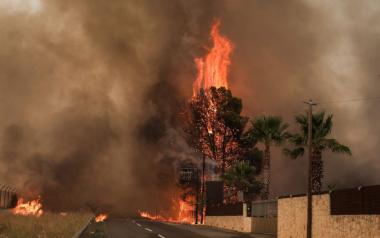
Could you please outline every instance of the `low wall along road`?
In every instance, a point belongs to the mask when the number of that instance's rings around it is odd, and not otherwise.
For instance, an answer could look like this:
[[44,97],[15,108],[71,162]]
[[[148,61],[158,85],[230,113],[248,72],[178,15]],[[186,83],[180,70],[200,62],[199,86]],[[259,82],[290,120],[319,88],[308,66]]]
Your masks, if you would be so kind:
[[246,204],[224,205],[229,207],[222,206],[210,209],[206,212],[205,225],[242,232],[262,234],[276,234],[277,230],[277,201],[261,201],[259,202],[254,202],[251,207]]
[[[338,191],[331,194],[313,195],[313,225],[312,230],[313,234],[313,238],[380,238],[380,212],[376,208],[380,203],[380,196],[374,195],[373,191],[378,188],[370,187],[368,191],[370,190],[371,196],[366,196],[366,192],[362,192],[353,190]],[[306,237],[306,214],[307,198],[304,196],[298,197],[280,198],[278,201],[278,238],[302,238]],[[336,214],[346,214],[344,215],[334,215]]]

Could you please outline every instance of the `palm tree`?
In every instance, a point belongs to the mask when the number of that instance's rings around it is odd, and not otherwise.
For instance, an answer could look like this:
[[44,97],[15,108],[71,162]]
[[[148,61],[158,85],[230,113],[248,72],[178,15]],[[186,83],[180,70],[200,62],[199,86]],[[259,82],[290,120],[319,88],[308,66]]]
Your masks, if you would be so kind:
[[273,144],[278,145],[282,144],[288,136],[286,129],[288,128],[288,124],[284,123],[281,117],[273,116],[261,116],[251,121],[251,127],[247,133],[248,137],[255,141],[263,143],[265,148],[264,151],[264,156],[261,169],[262,173],[262,179],[263,187],[261,197],[263,200],[268,199],[269,195],[270,173],[270,164],[271,154],[270,149]]
[[[323,166],[322,153],[327,150],[329,150],[335,153],[341,153],[351,155],[351,151],[349,147],[339,143],[336,139],[331,138],[327,137],[331,134],[333,125],[332,120],[333,116],[332,114],[326,115],[324,111],[320,112],[314,113],[312,117],[312,163],[312,192],[320,192],[322,187],[323,171]],[[293,134],[289,136],[289,140],[295,147],[291,149],[285,148],[283,151],[284,153],[292,158],[297,158],[301,156],[305,153],[305,147],[307,146],[308,130],[308,115],[299,115],[294,118],[300,129],[300,133]]]
[[248,197],[249,194],[258,194],[262,187],[261,183],[256,180],[256,168],[250,165],[249,161],[236,161],[231,167],[227,169],[226,173],[222,177],[223,181],[227,186],[232,187],[237,190],[243,192],[245,200],[249,200]]

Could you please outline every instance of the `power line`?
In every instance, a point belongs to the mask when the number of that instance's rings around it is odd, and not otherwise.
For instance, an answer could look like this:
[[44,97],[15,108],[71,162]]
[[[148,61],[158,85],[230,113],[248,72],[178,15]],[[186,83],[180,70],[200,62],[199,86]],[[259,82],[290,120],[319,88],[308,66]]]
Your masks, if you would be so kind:
[[318,105],[310,99],[311,100],[302,102],[308,105],[308,152],[309,157],[308,164],[308,176],[307,197],[307,238],[312,238],[312,213],[313,211],[312,206],[312,202],[313,180],[313,165],[312,160],[313,162],[312,155],[312,124],[313,106],[314,106]]
[[343,103],[355,102],[362,101],[367,101],[376,100],[380,100],[380,95],[379,97],[375,97],[361,98],[357,98],[341,100],[331,101],[320,102],[317,104],[326,104]]

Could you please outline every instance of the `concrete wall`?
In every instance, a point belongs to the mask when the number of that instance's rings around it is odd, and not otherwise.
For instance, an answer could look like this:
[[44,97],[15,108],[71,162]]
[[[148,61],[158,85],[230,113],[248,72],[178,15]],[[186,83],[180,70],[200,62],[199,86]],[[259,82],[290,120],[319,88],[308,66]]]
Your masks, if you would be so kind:
[[[313,195],[313,238],[380,238],[380,215],[358,215],[330,216],[330,194],[325,194],[323,195]],[[294,198],[283,198],[278,200],[278,238],[302,238],[306,237],[306,209],[307,201],[306,197],[296,197]]]
[[243,204],[243,212],[242,210],[243,216],[206,216],[205,221],[205,225],[226,229],[231,230],[242,232],[248,232],[262,234],[277,234],[277,218],[270,218],[252,217],[248,217],[247,214],[248,209],[247,208],[247,204]]
[[263,218],[253,217],[252,220],[252,225],[251,232],[259,234],[277,234],[277,218]]
[[242,232],[251,232],[252,226],[252,219],[251,217],[239,216],[207,216],[205,219],[205,225],[221,228],[231,230]]

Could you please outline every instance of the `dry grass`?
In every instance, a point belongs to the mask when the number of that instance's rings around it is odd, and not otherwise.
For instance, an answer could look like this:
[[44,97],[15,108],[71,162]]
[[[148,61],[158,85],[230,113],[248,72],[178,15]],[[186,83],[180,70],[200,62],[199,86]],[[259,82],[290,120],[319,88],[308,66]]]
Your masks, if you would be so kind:
[[46,213],[42,216],[38,218],[29,216],[16,216],[8,212],[0,212],[0,238],[70,238],[78,232],[86,223],[90,219],[92,215],[91,213],[68,213],[65,217],[59,214],[51,213]]
[[101,223],[91,223],[84,232],[81,237],[82,238],[104,238],[106,237],[105,232],[105,226],[104,222],[99,222]]

